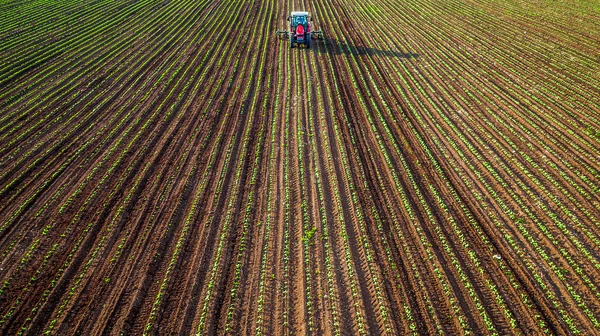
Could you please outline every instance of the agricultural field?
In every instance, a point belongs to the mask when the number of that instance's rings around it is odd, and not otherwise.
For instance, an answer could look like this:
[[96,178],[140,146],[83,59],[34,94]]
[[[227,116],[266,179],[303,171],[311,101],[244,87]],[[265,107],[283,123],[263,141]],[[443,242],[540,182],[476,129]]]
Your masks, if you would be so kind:
[[[592,0],[310,0],[62,0],[0,0],[0,335],[187,335],[191,334],[274,335],[572,334],[591,335],[600,331],[600,2]],[[325,39],[312,41],[311,48],[292,48],[275,34],[291,10],[310,10]]]

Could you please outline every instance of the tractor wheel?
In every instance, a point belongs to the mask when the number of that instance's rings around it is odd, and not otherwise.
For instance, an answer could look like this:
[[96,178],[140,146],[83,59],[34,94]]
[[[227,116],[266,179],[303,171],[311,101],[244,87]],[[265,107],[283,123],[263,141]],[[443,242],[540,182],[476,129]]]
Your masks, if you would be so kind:
[[293,37],[290,37],[290,48],[294,48],[294,46]]
[[306,44],[306,48],[310,48],[310,39],[309,37],[306,41],[305,46]]

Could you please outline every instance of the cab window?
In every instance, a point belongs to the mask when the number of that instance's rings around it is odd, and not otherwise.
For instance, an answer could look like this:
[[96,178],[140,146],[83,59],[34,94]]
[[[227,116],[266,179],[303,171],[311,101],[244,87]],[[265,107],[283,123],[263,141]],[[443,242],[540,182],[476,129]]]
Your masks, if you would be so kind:
[[306,17],[302,16],[297,16],[295,17],[294,18],[294,25],[297,25],[302,24],[302,25],[306,24]]

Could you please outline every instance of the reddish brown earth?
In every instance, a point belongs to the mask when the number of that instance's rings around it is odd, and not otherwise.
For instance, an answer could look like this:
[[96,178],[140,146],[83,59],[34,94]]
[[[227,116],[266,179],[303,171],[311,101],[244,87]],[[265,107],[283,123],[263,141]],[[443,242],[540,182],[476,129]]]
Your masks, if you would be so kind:
[[[38,3],[16,0],[0,2],[0,334],[115,335],[166,334],[455,334],[593,334],[600,329],[600,9],[594,2],[468,1],[281,1],[110,1]],[[274,34],[290,10],[311,10],[314,27],[324,30],[325,40],[313,41],[311,49],[293,48]]]

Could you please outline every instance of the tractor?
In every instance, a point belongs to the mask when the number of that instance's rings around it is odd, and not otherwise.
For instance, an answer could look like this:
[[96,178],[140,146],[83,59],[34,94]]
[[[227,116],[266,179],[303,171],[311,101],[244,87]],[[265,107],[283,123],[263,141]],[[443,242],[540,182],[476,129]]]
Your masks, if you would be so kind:
[[301,11],[293,11],[287,18],[288,23],[290,21],[289,30],[277,30],[277,35],[281,38],[289,39],[290,48],[294,48],[295,45],[304,45],[308,48],[310,48],[310,43],[311,39],[322,39],[323,35],[322,31],[311,31],[311,24],[312,18],[309,12]]

